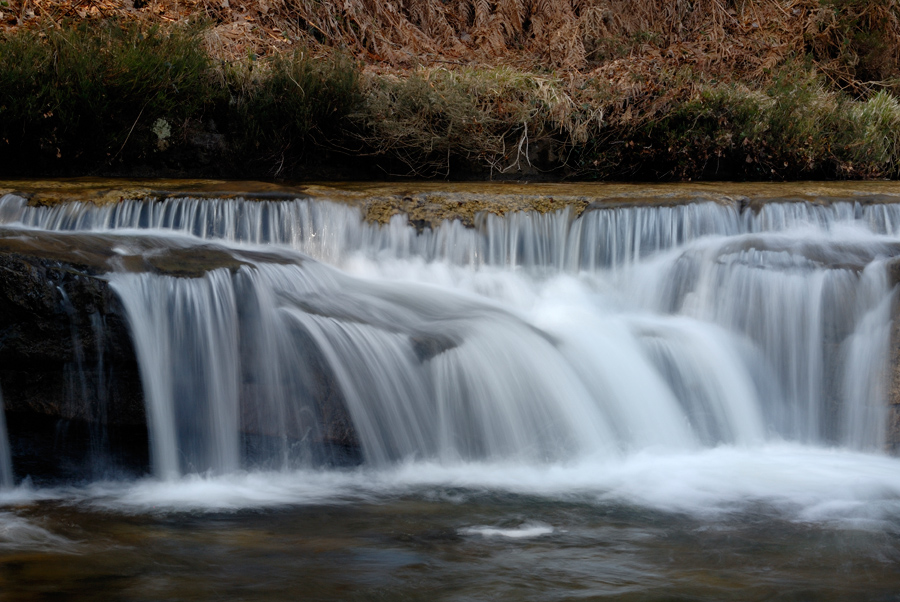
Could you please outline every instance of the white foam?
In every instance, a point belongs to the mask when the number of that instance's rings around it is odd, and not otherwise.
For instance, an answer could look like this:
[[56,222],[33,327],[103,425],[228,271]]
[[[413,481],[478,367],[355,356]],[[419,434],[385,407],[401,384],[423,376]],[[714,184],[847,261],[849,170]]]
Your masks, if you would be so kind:
[[540,466],[506,463],[460,463],[450,464],[410,462],[388,469],[360,469],[340,471],[239,472],[221,476],[190,475],[174,481],[147,479],[129,483],[100,483],[59,493],[71,501],[126,513],[199,511],[214,512],[285,506],[357,503],[381,503],[409,494],[443,502],[445,497],[434,492],[453,490],[453,503],[463,503],[485,493],[522,495],[601,506],[632,505],[666,513],[682,514],[704,519],[725,520],[746,511],[765,511],[793,521],[900,532],[900,459],[843,450],[787,444],[770,444],[752,447],[721,447],[681,453],[662,450],[648,450],[615,459],[606,458]]
[[478,526],[460,529],[459,532],[462,535],[479,535],[486,538],[499,537],[514,539],[528,539],[548,535],[554,532],[554,528],[546,524],[526,522],[516,528],[503,528],[484,526]]
[[[101,211],[77,204],[46,211],[3,196],[0,218],[43,228],[109,230],[138,238],[142,224],[172,230],[166,238],[156,229],[134,252],[164,243],[190,247],[196,237],[300,250],[345,272],[308,260],[299,265],[265,265],[189,280],[146,274],[112,278],[134,321],[139,359],[147,384],[154,469],[167,479],[98,484],[53,494],[125,512],[219,511],[289,505],[377,501],[399,495],[428,495],[441,488],[499,492],[604,504],[625,504],[697,516],[724,516],[761,504],[794,520],[896,530],[900,520],[900,459],[820,446],[833,439],[859,450],[880,450],[884,430],[883,393],[871,380],[886,356],[891,294],[880,258],[894,254],[900,207],[768,205],[756,216],[708,203],[670,209],[639,208],[590,212],[574,221],[568,213],[487,218],[478,231],[451,224],[419,235],[399,217],[384,228],[363,223],[357,210],[302,200],[289,204],[177,201],[156,204],[126,203]],[[255,407],[282,440],[317,426],[304,423],[307,412],[296,376],[310,338],[336,375],[370,468],[345,471],[242,472],[236,374],[253,374]],[[239,328],[238,290],[254,293],[245,306],[265,317]],[[840,414],[844,431],[827,424],[830,413]],[[839,409],[821,407],[824,399],[838,399]],[[239,341],[260,343],[237,354]],[[212,468],[218,475],[188,474]]]
[[72,552],[75,542],[55,534],[23,518],[11,513],[0,512],[0,551],[19,551],[24,550],[41,551]]
[[367,482],[366,476],[356,473],[308,471],[285,472],[236,472],[223,475],[188,475],[176,480],[143,479],[132,483],[109,482],[93,484],[84,489],[69,491],[74,499],[109,509],[132,512],[207,511],[218,512],[292,505],[333,504],[361,500],[371,496],[371,492],[379,488]]

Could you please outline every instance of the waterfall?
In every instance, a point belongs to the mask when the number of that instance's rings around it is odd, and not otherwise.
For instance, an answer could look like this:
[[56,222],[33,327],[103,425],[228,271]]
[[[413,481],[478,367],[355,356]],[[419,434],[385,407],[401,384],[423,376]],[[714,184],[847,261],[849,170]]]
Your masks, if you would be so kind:
[[12,464],[11,453],[7,431],[2,393],[0,391],[0,490],[11,488],[14,484],[14,476],[12,468]]
[[[240,260],[239,267],[215,269],[196,279],[149,273],[112,272],[108,278],[126,310],[144,385],[154,473],[166,479],[195,471],[221,473],[257,466],[280,468],[305,464],[323,442],[358,445],[363,461],[377,466],[402,461],[550,463],[587,458],[612,458],[644,449],[689,450],[718,445],[748,446],[775,439],[872,451],[882,448],[886,434],[885,385],[893,293],[887,263],[900,252],[900,206],[891,204],[772,202],[755,211],[709,202],[660,207],[593,208],[576,217],[570,208],[547,214],[480,215],[473,229],[452,221],[418,232],[400,215],[384,225],[366,223],[356,206],[301,198],[290,202],[180,199],[128,201],[104,207],[76,203],[38,209],[9,194],[0,199],[0,222],[34,229],[107,232],[110,239],[155,233],[154,245],[166,244],[159,230],[177,231],[180,245],[211,244]],[[262,245],[280,250],[277,262],[250,253]]]
[[238,385],[236,307],[232,291],[219,283],[228,273],[220,270],[210,273],[203,279],[156,278],[146,274],[124,276],[113,281],[128,311],[147,404],[153,463],[158,475],[169,478],[181,474],[182,470],[226,472],[238,468],[238,432],[237,403]]
[[249,244],[287,245],[328,263],[339,262],[350,254],[450,262],[457,265],[546,267],[570,270],[590,270],[630,263],[702,237],[774,232],[809,227],[824,233],[854,225],[876,235],[900,235],[900,203],[865,203],[858,201],[838,201],[827,204],[770,201],[757,210],[708,201],[665,206],[591,207],[576,219],[570,207],[548,213],[519,212],[504,216],[479,214],[474,230],[455,221],[448,221],[420,232],[407,225],[405,216],[397,215],[386,226],[364,222],[360,206],[325,200],[262,201],[230,199],[169,198],[159,201],[127,200],[107,205],[73,202],[47,206],[29,206],[25,199],[12,194],[0,195],[0,225],[13,223],[43,230],[98,231],[121,229],[167,230],[202,238]]

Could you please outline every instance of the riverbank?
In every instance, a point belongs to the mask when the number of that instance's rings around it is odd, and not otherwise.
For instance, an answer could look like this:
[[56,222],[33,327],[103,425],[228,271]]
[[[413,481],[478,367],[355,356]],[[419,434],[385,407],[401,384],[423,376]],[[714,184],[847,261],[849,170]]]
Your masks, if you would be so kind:
[[92,175],[315,179],[448,178],[452,179],[629,180],[896,178],[900,161],[900,104],[896,95],[900,72],[900,24],[897,7],[887,1],[839,2],[755,0],[738,5],[699,2],[676,9],[657,1],[635,8],[594,1],[424,4],[418,9],[349,3],[292,1],[179,2],[28,2],[5,3],[0,38],[0,176]]

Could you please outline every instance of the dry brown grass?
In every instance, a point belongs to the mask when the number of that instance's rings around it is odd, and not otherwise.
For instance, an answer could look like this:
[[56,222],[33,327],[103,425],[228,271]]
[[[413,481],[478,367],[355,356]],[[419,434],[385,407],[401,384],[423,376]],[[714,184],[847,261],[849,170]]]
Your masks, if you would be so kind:
[[[509,67],[536,78],[532,87],[541,92],[541,77],[554,80],[553,91],[568,100],[555,105],[548,129],[562,129],[574,143],[598,134],[600,121],[618,125],[665,114],[671,107],[692,98],[709,85],[737,82],[763,88],[788,64],[810,57],[832,87],[862,98],[882,88],[900,89],[900,11],[897,0],[616,0],[7,0],[11,6],[2,10],[6,28],[72,19],[109,18],[163,23],[199,19],[208,24],[204,38],[211,57],[226,62],[254,60],[300,49],[313,56],[340,50],[364,64],[376,103],[392,85],[377,83],[377,76],[415,77],[420,70]],[[475,138],[501,139],[490,119],[459,115],[460,119],[480,122]],[[447,89],[445,77],[427,84]],[[431,139],[446,141],[446,136],[430,133]]]
[[639,73],[646,62],[664,63],[670,71],[686,65],[709,75],[760,79],[790,56],[810,50],[824,71],[842,86],[857,79],[859,65],[869,78],[896,67],[900,59],[900,29],[897,0],[641,0],[295,0],[7,0],[0,19],[5,27],[17,27],[39,18],[54,20],[110,17],[172,21],[201,17],[213,23],[207,40],[213,53],[224,59],[268,54],[296,46],[342,48],[363,61],[399,67],[454,63],[504,64],[527,68],[540,67],[585,72],[621,69],[614,63],[627,59]]
[[[357,118],[357,143],[399,159],[416,175],[449,174],[451,155],[501,171],[516,169],[523,159],[523,145],[554,139],[565,153],[588,142],[598,148],[608,144],[622,145],[626,137],[701,99],[708,90],[747,89],[749,94],[776,97],[779,78],[809,72],[821,81],[821,95],[839,94],[864,103],[882,91],[900,91],[900,0],[456,0],[0,0],[0,30],[107,17],[146,23],[200,21],[205,25],[204,41],[212,58],[263,75],[275,61],[257,60],[302,51],[306,57],[338,53],[352,56],[362,67],[365,108]],[[898,111],[881,95],[876,113],[894,115]],[[882,145],[892,158],[900,148],[892,138]],[[889,130],[885,122],[861,114],[882,132]],[[866,131],[865,138],[886,139]]]

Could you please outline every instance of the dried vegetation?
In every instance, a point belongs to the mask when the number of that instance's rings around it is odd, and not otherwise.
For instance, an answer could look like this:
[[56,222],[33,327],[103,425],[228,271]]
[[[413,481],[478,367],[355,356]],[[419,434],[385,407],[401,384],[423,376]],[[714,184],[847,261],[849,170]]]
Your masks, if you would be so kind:
[[[0,0],[0,21],[7,30],[54,27],[72,20],[114,20],[139,24],[197,21],[213,69],[237,104],[257,140],[264,139],[281,118],[296,116],[296,129],[277,131],[271,149],[257,160],[272,175],[283,175],[299,130],[338,152],[386,159],[383,165],[391,174],[453,176],[456,170],[505,175],[554,170],[555,176],[608,177],[864,177],[896,175],[900,157],[896,92],[900,90],[900,6],[893,0],[404,0]],[[283,84],[276,95],[257,94],[261,82],[274,78],[286,83],[309,75],[309,57],[336,56],[341,67],[328,76],[343,86],[328,102],[342,118],[324,130],[318,126],[325,117],[300,106],[291,108],[291,87]],[[295,82],[302,95],[328,95],[317,75],[306,85]]]

